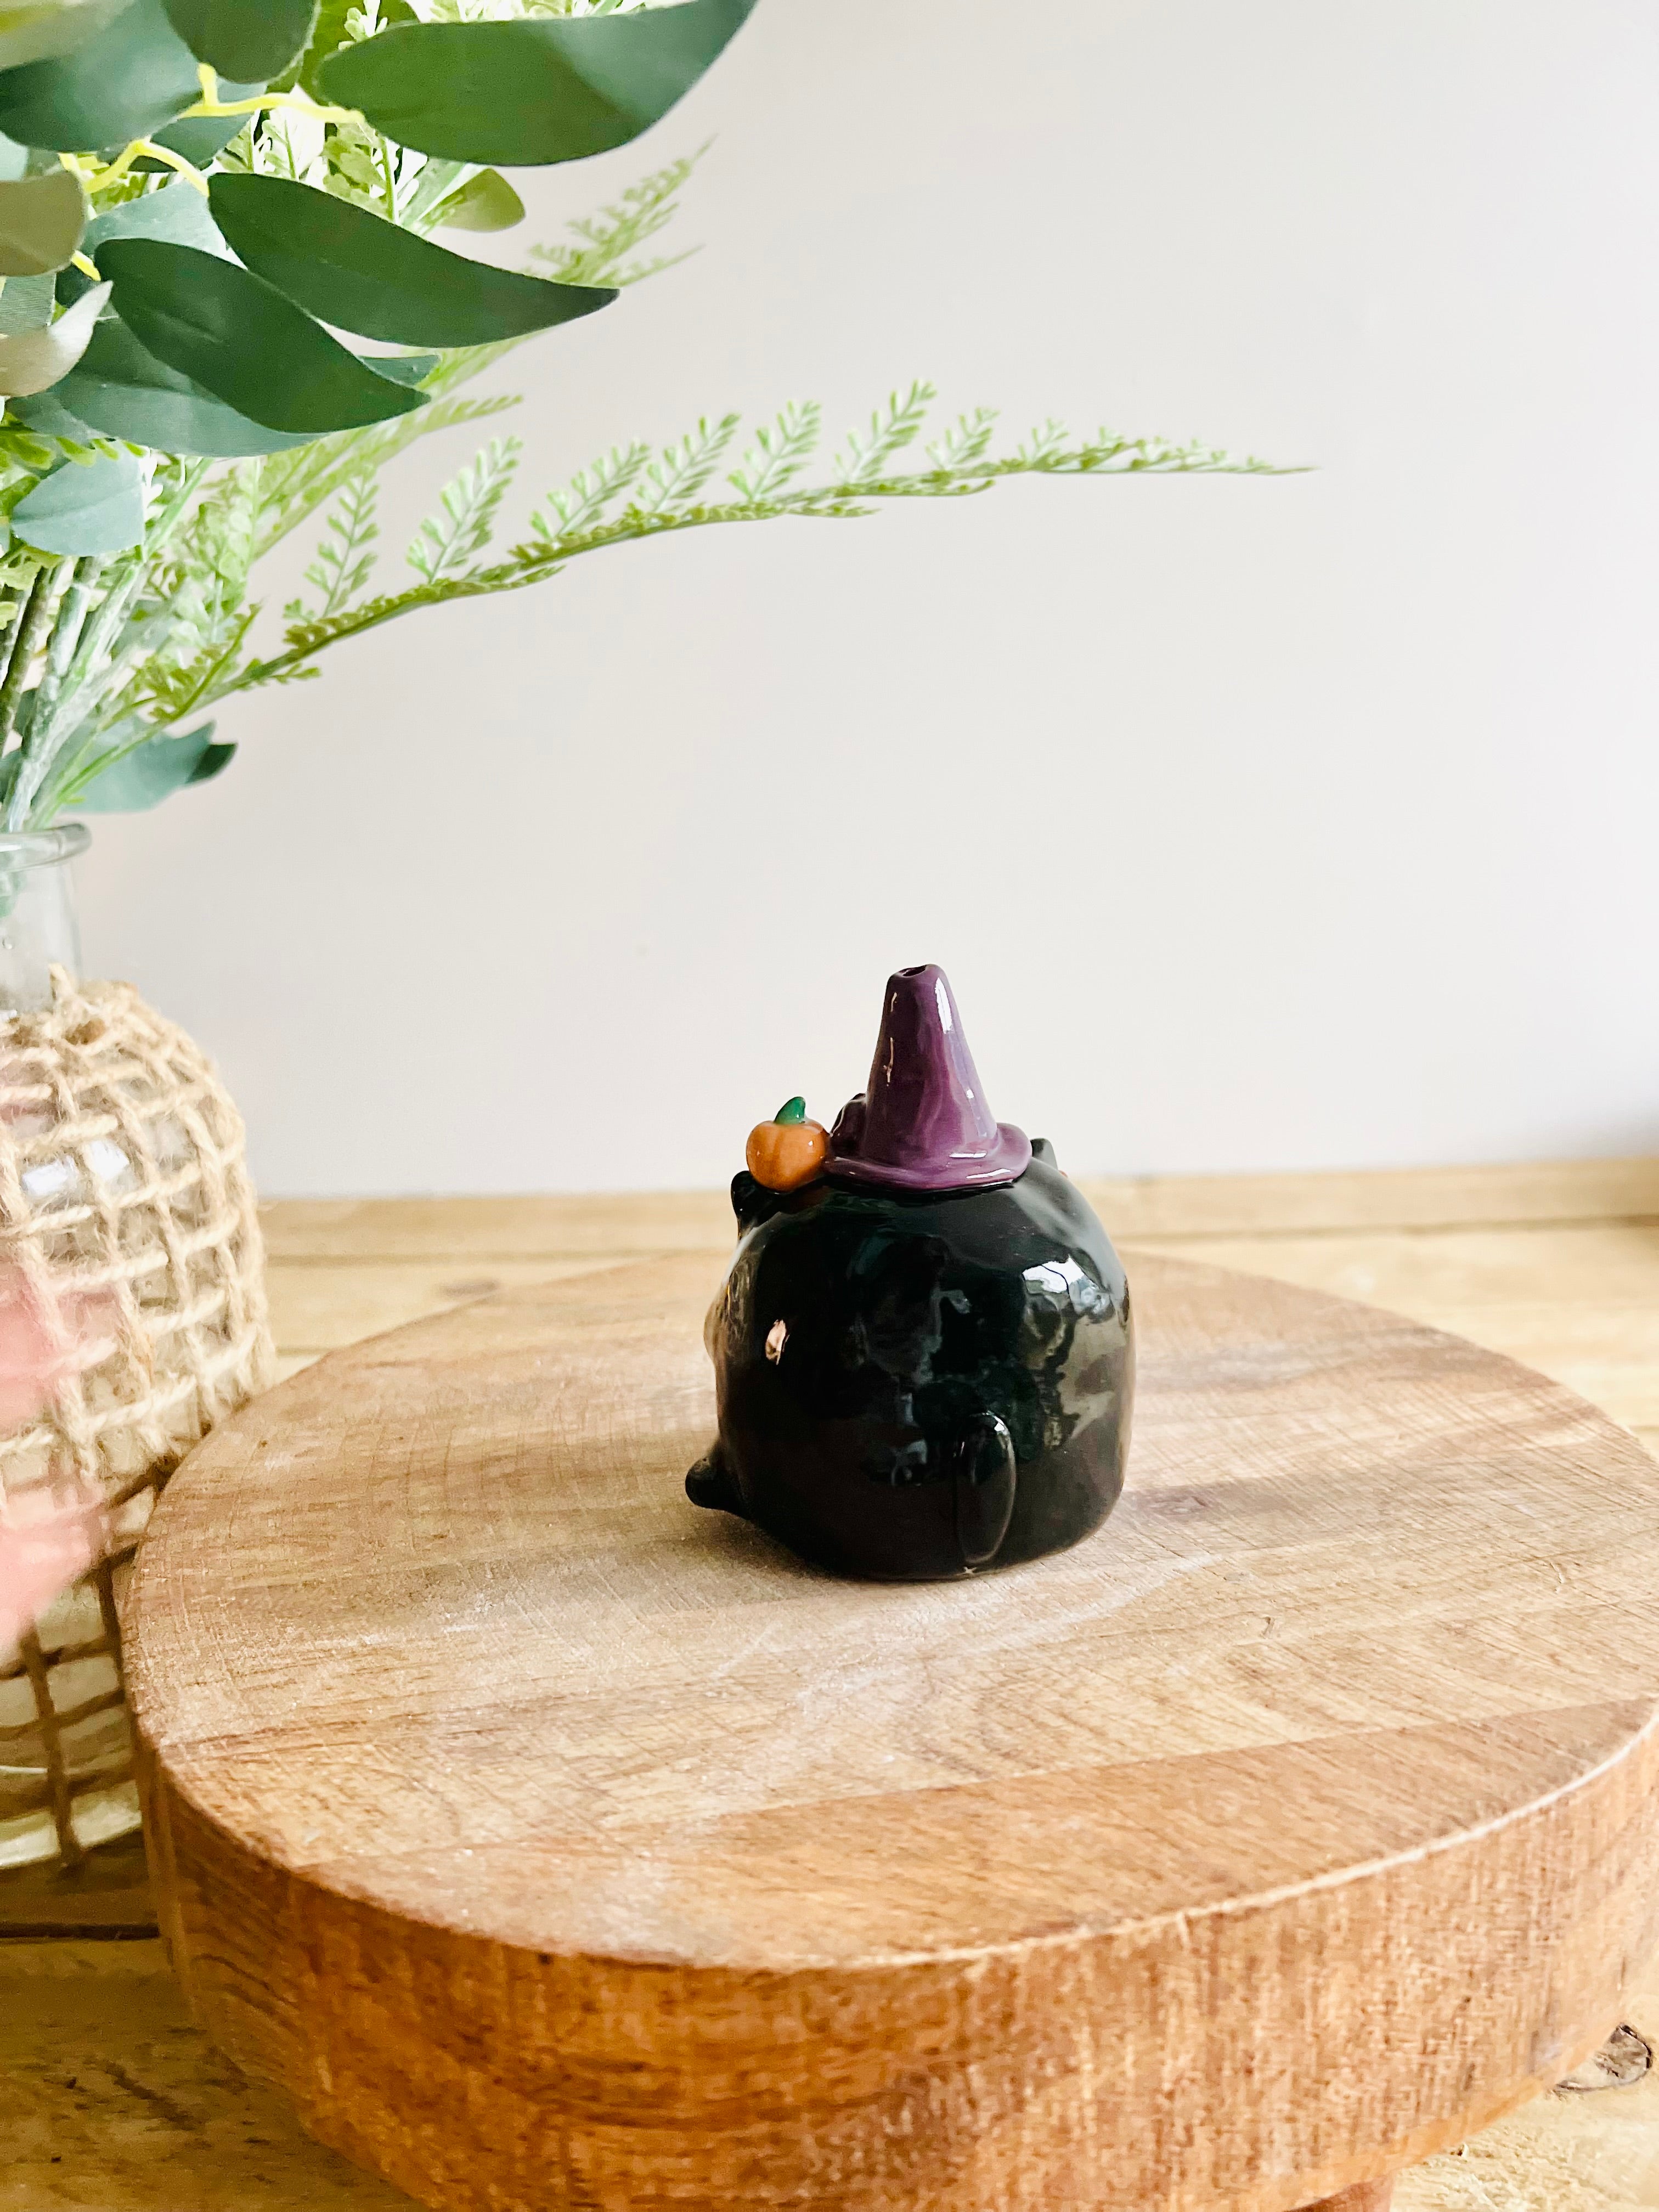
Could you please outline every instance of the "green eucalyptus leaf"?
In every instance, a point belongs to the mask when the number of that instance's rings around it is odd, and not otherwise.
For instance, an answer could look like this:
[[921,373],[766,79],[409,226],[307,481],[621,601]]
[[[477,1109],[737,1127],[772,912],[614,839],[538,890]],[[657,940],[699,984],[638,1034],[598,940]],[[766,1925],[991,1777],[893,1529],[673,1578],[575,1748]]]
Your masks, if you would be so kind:
[[230,251],[213,220],[207,197],[183,178],[99,215],[88,225],[82,249],[94,261],[100,248],[110,240],[125,237],[161,238],[231,259]]
[[[95,263],[100,250],[112,239],[132,236],[166,239],[230,259],[232,256],[211,217],[207,197],[185,179],[179,179],[98,216],[88,224],[81,250]],[[74,300],[91,281],[73,267],[63,271],[58,280],[58,297],[65,302]]]
[[427,352],[400,355],[360,356],[376,374],[404,386],[419,386],[439,363],[441,357],[438,353]]
[[[247,126],[252,118],[246,113],[223,117],[185,117],[148,135],[158,148],[171,149],[199,170],[206,171],[223,148]],[[234,82],[221,78],[218,88],[222,101],[236,102],[264,91],[265,81]],[[135,173],[175,173],[169,163],[143,155],[131,164]]]
[[10,182],[19,179],[27,174],[30,149],[0,134],[0,180]]
[[[184,118],[148,135],[152,143],[176,153],[198,170],[207,171],[218,154],[249,124],[249,116],[244,114],[228,117],[198,117]],[[151,155],[138,155],[131,164],[133,173],[149,174],[177,174],[173,164]],[[221,96],[227,99],[247,96],[243,88],[221,84]],[[257,85],[248,89],[258,91],[264,88]]]
[[270,79],[280,75],[305,52],[317,16],[317,0],[166,0],[167,12],[173,29],[198,58],[228,77]]
[[151,135],[201,96],[195,58],[172,31],[161,0],[132,0],[99,34],[71,53],[0,73],[0,131],[29,147],[71,151],[123,145],[135,138]]
[[75,415],[64,405],[57,388],[33,395],[17,398],[9,402],[8,417],[16,420],[41,436],[55,438],[78,444],[88,444],[103,434]]
[[684,4],[603,15],[494,22],[406,25],[341,49],[323,63],[316,76],[326,100],[360,110],[373,126],[399,143],[428,153],[482,164],[541,165],[582,158],[627,143],[659,118],[695,84],[745,21],[756,0],[684,0]]
[[238,749],[234,742],[210,743],[204,747],[197,769],[189,779],[189,783],[193,786],[212,780],[226,767],[234,757]]
[[[147,811],[186,786],[208,781],[227,766],[236,749],[234,744],[214,744],[215,723],[210,722],[177,736],[161,732],[123,751],[116,745],[107,746],[102,757],[111,763],[100,771],[95,759],[76,781],[80,787],[68,800],[79,811],[95,812]],[[115,738],[122,726],[106,734]]]
[[425,396],[376,374],[300,308],[255,274],[197,249],[160,240],[128,238],[112,240],[101,250],[100,270],[115,283],[115,309],[145,349],[252,421],[283,431],[315,434],[382,421],[425,404]]
[[[122,322],[112,318],[98,325],[76,368],[40,398],[56,402],[98,434],[117,437],[163,453],[195,457],[233,458],[282,451],[310,442],[306,435],[287,434],[253,422],[189,379],[155,358]],[[31,426],[51,432],[51,422],[24,413]],[[27,400],[22,404],[30,410],[40,403]]]
[[142,544],[144,532],[144,468],[136,455],[123,453],[84,463],[64,462],[40,481],[10,512],[13,534],[37,550],[66,556],[113,553]]
[[66,55],[109,26],[129,3],[129,0],[7,0],[0,7],[0,70],[9,70]]
[[211,211],[223,236],[246,265],[322,321],[386,342],[455,347],[489,343],[592,313],[617,296],[612,289],[574,286],[504,270],[459,256],[362,210],[304,185],[270,177],[222,174],[211,179]]
[[42,392],[55,385],[79,362],[89,342],[100,313],[110,297],[111,286],[104,283],[88,290],[50,325],[0,338],[0,392],[12,398]]
[[56,295],[55,281],[50,273],[34,276],[9,278],[0,290],[0,337],[44,328],[52,319]]
[[79,246],[88,222],[85,196],[78,178],[61,167],[37,176],[0,184],[0,276],[37,276],[62,268]]
[[483,233],[493,233],[513,228],[524,219],[526,210],[514,188],[493,168],[478,170],[459,190],[441,203],[435,213],[435,222],[441,227]]

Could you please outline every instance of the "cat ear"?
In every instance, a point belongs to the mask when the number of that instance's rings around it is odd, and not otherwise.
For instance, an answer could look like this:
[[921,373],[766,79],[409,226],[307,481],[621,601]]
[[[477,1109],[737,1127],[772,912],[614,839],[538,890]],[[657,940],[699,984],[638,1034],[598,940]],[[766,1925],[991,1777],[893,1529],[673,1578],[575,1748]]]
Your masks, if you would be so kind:
[[787,1194],[768,1189],[745,1170],[734,1176],[730,1187],[731,1200],[740,1234],[745,1233],[781,1210]]

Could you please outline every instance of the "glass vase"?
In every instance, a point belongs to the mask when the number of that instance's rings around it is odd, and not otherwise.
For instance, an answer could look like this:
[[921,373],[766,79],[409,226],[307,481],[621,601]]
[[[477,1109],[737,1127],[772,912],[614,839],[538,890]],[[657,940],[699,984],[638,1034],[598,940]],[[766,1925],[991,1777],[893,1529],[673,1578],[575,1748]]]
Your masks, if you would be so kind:
[[94,1566],[0,1657],[0,1869],[56,1859],[70,1866],[138,1826],[118,1608],[128,1567],[161,1485],[193,1443],[270,1381],[274,1363],[264,1292],[263,1253],[240,1120],[215,1069],[189,1037],[155,1012],[129,984],[80,981],[71,864],[90,842],[82,828],[0,836],[0,1263],[8,1295],[33,1303],[63,1331],[67,1370],[36,1416],[0,1433],[0,1508],[24,1516],[45,1493],[94,1504],[100,1539]]
[[39,831],[0,834],[0,1017],[40,1011],[52,1004],[52,968],[61,967],[71,976],[78,976],[81,964],[79,935],[71,864],[90,844],[89,832],[79,823]]

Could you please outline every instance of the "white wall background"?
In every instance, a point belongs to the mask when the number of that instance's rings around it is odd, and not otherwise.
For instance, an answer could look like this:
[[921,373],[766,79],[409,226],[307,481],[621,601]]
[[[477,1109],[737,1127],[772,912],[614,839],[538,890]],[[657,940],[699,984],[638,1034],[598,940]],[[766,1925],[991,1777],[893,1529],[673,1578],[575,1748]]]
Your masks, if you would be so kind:
[[[824,1118],[862,1081],[889,968],[934,957],[949,968],[997,1110],[1055,1139],[1070,1166],[1112,1172],[1430,1162],[1634,1151],[1659,1145],[1658,878],[1659,25],[1645,0],[766,0],[723,64],[646,143],[593,165],[522,178],[540,236],[664,158],[719,134],[678,226],[701,255],[511,363],[535,493],[617,439],[677,433],[700,412],[817,394],[838,422],[916,373],[957,402],[1206,438],[1318,470],[1282,480],[1040,483],[855,525],[775,524],[605,553],[539,592],[416,617],[337,652],[321,683],[254,696],[228,718],[244,751],[222,780],[149,816],[105,822],[81,875],[89,969],[129,975],[216,1052],[248,1115],[258,1173],[272,1194],[713,1184],[738,1165],[746,1127],[796,1088]],[[467,449],[437,444],[405,463],[385,549],[395,567],[422,493]]]

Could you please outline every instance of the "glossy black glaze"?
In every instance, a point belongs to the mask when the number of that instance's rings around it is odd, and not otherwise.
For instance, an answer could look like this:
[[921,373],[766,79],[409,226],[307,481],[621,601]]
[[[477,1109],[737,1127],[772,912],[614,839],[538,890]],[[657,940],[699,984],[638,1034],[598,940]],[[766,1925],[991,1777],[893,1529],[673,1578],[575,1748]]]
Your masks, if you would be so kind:
[[884,1580],[945,1579],[1031,1559],[1071,1545],[1099,1527],[1121,1492],[1133,1389],[1133,1334],[1125,1274],[1097,1216],[1040,1143],[1025,1173],[1002,1187],[939,1194],[879,1192],[821,1181],[787,1196],[768,1192],[743,1173],[732,1187],[742,1237],[706,1332],[717,1376],[720,1439],[686,1480],[693,1502],[742,1514],[807,1559],[838,1573]]

